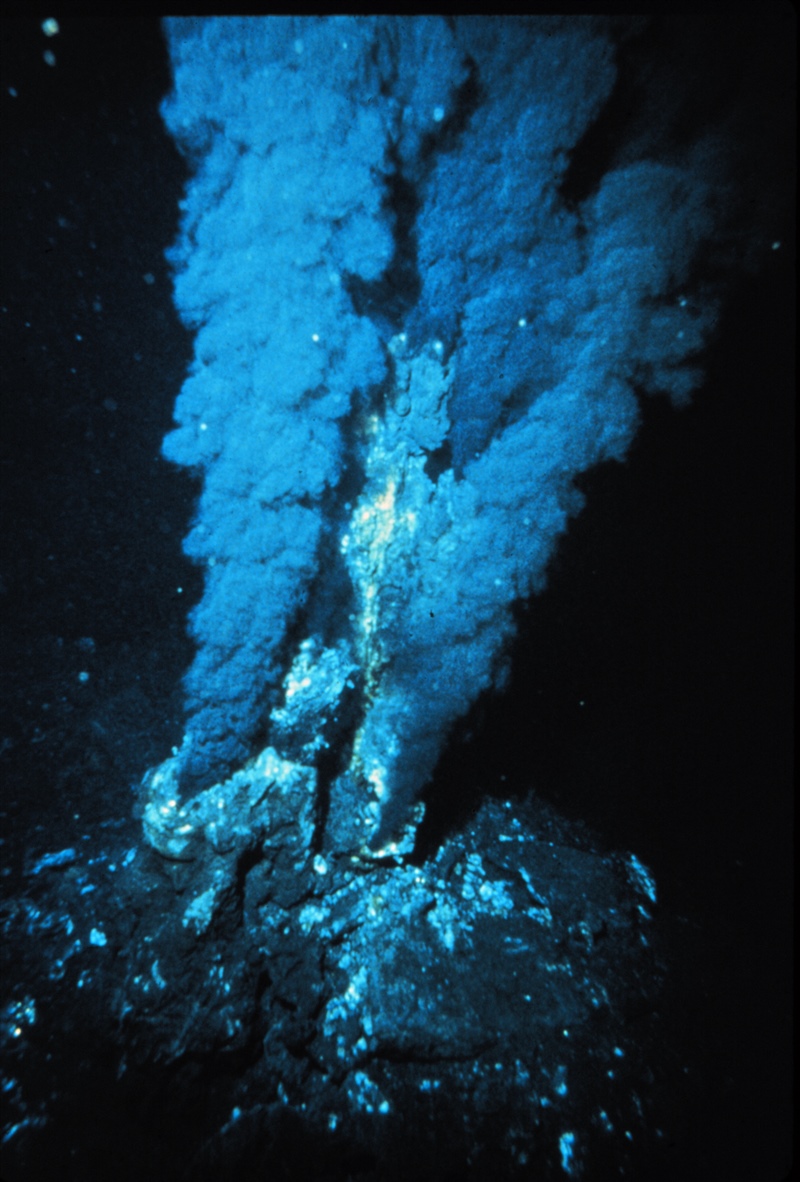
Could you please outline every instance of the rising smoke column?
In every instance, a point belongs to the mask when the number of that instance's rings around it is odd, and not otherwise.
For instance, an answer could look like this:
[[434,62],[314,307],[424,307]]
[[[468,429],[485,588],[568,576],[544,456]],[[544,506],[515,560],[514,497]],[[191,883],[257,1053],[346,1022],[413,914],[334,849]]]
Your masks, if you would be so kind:
[[601,460],[623,458],[637,426],[636,388],[686,400],[699,378],[693,360],[715,320],[714,299],[691,288],[692,260],[716,229],[713,142],[663,162],[632,158],[609,170],[579,208],[567,207],[560,190],[573,149],[606,102],[616,80],[613,44],[594,19],[271,18],[166,22],[176,87],[164,106],[166,124],[195,167],[184,204],[180,238],[173,250],[176,307],[196,336],[194,361],[176,406],[177,428],[164,441],[166,457],[203,473],[203,490],[185,551],[207,567],[204,595],[189,620],[198,651],[186,679],[187,735],[180,755],[184,784],[217,778],[248,755],[256,729],[304,680],[288,673],[298,652],[342,650],[358,669],[360,704],[354,720],[350,764],[332,789],[330,833],[343,844],[368,835],[375,846],[395,832],[432,771],[450,726],[497,676],[512,632],[511,605],[541,587],[555,542],[582,503],[573,478]]
[[[263,707],[265,693],[281,676],[279,653],[288,626],[305,601],[325,529],[321,501],[339,478],[342,460],[341,420],[349,413],[354,392],[382,381],[386,370],[378,335],[369,319],[355,316],[342,282],[345,274],[373,280],[386,268],[392,253],[391,219],[382,211],[387,141],[377,74],[368,70],[368,51],[375,35],[374,22],[297,22],[286,20],[167,21],[176,88],[163,109],[167,125],[197,167],[185,198],[180,239],[174,248],[175,302],[184,322],[196,332],[194,363],[176,405],[177,429],[165,439],[164,454],[173,461],[203,471],[203,492],[184,551],[207,568],[204,596],[189,618],[198,653],[186,679],[186,772],[208,780],[243,758]],[[349,91],[363,95],[356,108]]]

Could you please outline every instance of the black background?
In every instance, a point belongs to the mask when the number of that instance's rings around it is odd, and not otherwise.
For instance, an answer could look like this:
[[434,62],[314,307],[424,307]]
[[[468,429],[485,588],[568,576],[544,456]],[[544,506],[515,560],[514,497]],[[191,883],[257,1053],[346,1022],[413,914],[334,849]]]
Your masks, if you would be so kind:
[[[786,148],[786,205],[775,217],[776,250],[765,252],[760,273],[735,280],[718,336],[707,352],[707,384],[686,411],[648,400],[642,429],[625,465],[607,465],[581,479],[588,503],[554,557],[548,589],[521,614],[509,693],[478,705],[441,761],[437,776],[440,825],[451,821],[483,792],[520,796],[532,786],[565,815],[590,827],[610,849],[633,850],[656,875],[662,909],[685,926],[686,943],[677,945],[673,980],[685,1004],[687,1081],[681,1177],[774,1179],[789,1166],[791,1035],[794,282],[793,147]],[[137,839],[130,786],[181,737],[179,678],[192,658],[183,623],[202,582],[180,553],[197,487],[158,456],[192,347],[174,312],[163,251],[175,235],[185,167],[161,126],[157,105],[169,87],[169,67],[157,20],[64,17],[58,37],[42,35],[43,14],[4,21],[2,58],[2,496],[3,874],[13,890],[28,857],[75,842],[88,826],[119,825]],[[773,113],[787,145],[794,143],[790,21],[784,104]],[[87,790],[86,760],[103,770],[104,794]]]

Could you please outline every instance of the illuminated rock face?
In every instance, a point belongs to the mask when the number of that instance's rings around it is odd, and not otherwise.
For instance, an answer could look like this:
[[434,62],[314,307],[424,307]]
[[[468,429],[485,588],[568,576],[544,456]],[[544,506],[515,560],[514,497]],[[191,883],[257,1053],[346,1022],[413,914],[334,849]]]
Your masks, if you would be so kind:
[[[418,555],[419,535],[429,534],[428,520],[433,513],[442,517],[446,486],[452,485],[452,473],[437,486],[426,473],[428,459],[445,441],[448,425],[446,407],[453,371],[441,362],[441,342],[412,358],[404,356],[405,339],[397,338],[389,344],[394,361],[394,379],[383,417],[372,421],[365,467],[366,482],[341,545],[356,593],[355,646],[363,676],[364,694],[363,719],[355,736],[348,774],[338,784],[367,788],[346,802],[357,822],[349,842],[356,845],[373,843],[378,836],[389,836],[387,827],[379,825],[384,805],[394,793],[403,774],[404,752],[409,735],[403,722],[415,713],[403,679],[403,666],[424,666],[424,657],[413,652],[419,625],[435,634],[436,583],[454,545],[445,537],[438,537],[436,562],[426,569],[424,555]],[[434,769],[431,761],[425,773],[418,749],[413,771],[417,786]],[[430,752],[434,762],[438,744],[433,743]]]

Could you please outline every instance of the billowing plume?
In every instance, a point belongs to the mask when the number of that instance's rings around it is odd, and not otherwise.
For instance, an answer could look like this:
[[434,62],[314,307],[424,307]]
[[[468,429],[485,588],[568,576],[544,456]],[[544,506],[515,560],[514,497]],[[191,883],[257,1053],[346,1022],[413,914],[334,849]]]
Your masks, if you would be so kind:
[[202,492],[185,552],[206,567],[205,591],[189,620],[198,651],[186,679],[187,733],[180,755],[183,786],[212,782],[248,756],[257,737],[308,761],[334,746],[339,758],[330,792],[328,832],[334,843],[378,845],[399,831],[434,768],[450,726],[501,673],[513,627],[510,607],[542,586],[553,546],[582,501],[573,479],[599,461],[623,458],[637,426],[637,392],[665,392],[679,405],[699,382],[698,357],[716,317],[715,295],[697,284],[694,267],[700,251],[720,233],[722,147],[714,137],[656,161],[640,147],[617,154],[583,192],[570,190],[572,155],[612,94],[616,77],[614,43],[605,25],[592,19],[338,18],[170,19],[166,26],[175,79],[163,118],[192,165],[173,261],[176,307],[195,335],[195,354],[163,449],[169,460],[202,472]]

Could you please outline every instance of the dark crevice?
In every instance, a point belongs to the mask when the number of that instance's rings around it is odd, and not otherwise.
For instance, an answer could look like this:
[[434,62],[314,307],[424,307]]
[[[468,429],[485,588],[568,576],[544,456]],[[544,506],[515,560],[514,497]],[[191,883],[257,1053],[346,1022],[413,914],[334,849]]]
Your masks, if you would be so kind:
[[446,439],[438,448],[427,453],[427,458],[424,468],[425,475],[435,484],[444,472],[452,468],[452,450],[450,442]]
[[415,230],[419,201],[415,187],[402,173],[396,150],[390,154],[393,171],[388,178],[384,207],[393,221],[394,251],[391,261],[382,275],[376,280],[368,281],[357,275],[345,275],[344,284],[357,314],[370,317],[387,338],[401,331],[406,317],[419,298],[422,286],[417,265],[417,246]]
[[559,186],[559,194],[568,208],[575,209],[594,193],[605,175],[613,165],[620,143],[627,141],[629,128],[638,118],[639,108],[643,100],[641,73],[633,61],[637,50],[652,49],[652,43],[657,34],[649,21],[617,54],[617,78],[611,94],[603,106],[598,116],[586,131],[570,154],[570,162]]
[[423,174],[430,169],[434,155],[456,151],[460,145],[463,135],[475,112],[484,99],[484,94],[479,82],[477,66],[473,59],[468,57],[465,62],[468,71],[466,79],[457,90],[451,111],[436,129],[428,133],[423,139],[420,147],[419,158]]

